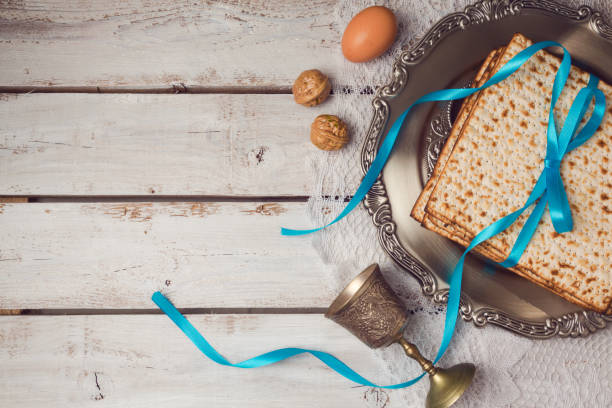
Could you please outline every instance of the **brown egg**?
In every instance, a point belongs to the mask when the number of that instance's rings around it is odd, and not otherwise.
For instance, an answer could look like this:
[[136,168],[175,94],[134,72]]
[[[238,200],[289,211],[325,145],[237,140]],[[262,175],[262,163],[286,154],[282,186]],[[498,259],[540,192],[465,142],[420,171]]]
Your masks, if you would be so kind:
[[345,30],[342,39],[342,50],[345,57],[352,62],[363,62],[371,60],[381,55],[390,47],[394,40],[397,32],[396,19],[393,13],[387,8],[380,6],[372,6],[361,11],[350,21]]

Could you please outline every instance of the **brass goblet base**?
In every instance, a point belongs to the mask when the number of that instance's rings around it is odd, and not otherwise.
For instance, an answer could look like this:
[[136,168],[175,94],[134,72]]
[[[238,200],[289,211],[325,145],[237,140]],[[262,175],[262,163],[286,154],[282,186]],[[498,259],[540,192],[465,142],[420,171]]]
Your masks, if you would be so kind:
[[470,363],[462,363],[447,369],[438,369],[437,373],[429,377],[430,381],[430,389],[426,399],[426,408],[446,408],[454,404],[470,385],[475,373],[475,366]]
[[442,369],[434,366],[432,362],[423,357],[416,346],[405,339],[403,334],[407,321],[406,311],[400,301],[384,279],[377,264],[373,264],[353,279],[331,304],[326,314],[327,317],[344,327],[365,343],[372,348],[387,346],[395,342],[399,343],[403,348],[407,356],[416,360],[429,375],[430,389],[425,404],[426,408],[447,408],[454,404],[470,385],[475,373],[475,365],[467,363],[460,364],[447,369]]
[[426,408],[447,408],[454,404],[470,385],[475,373],[475,366],[470,363],[465,363],[459,364],[447,369],[437,368],[428,360],[423,357],[415,345],[407,341],[401,336],[397,341],[404,349],[406,355],[416,360],[429,375],[430,385],[430,389],[425,402]]

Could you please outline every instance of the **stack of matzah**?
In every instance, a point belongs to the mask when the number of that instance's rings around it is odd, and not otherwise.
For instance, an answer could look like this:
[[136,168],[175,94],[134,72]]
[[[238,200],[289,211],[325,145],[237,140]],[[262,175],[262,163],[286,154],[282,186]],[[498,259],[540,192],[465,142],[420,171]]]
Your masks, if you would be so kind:
[[[412,211],[412,216],[425,227],[465,246],[484,228],[506,215],[522,207],[544,167],[548,113],[554,78],[561,60],[545,51],[540,51],[526,63],[511,77],[497,85],[473,95],[465,101],[432,175]],[[574,227],[571,232],[556,234],[547,210],[521,259],[512,271],[547,288],[574,303],[607,314],[612,314],[612,110],[612,87],[600,81],[599,87],[606,96],[608,107],[600,129],[585,144],[569,153],[563,159],[561,173],[572,211]],[[501,261],[507,257],[530,211],[529,209],[507,230],[476,247],[475,251],[495,261]],[[479,86],[515,55],[533,43],[518,33],[507,46],[491,53],[480,70],[475,81]],[[557,124],[562,124],[578,91],[587,84],[589,74],[573,66],[568,81],[555,109]]]

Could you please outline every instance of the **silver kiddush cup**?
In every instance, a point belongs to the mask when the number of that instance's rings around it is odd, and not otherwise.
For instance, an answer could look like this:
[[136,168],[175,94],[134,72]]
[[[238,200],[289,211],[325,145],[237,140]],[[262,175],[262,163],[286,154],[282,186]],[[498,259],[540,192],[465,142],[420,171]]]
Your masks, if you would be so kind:
[[371,348],[385,347],[393,343],[399,343],[407,355],[416,360],[429,375],[430,389],[425,402],[426,408],[447,408],[456,402],[469,386],[475,373],[475,365],[468,363],[459,364],[448,369],[438,368],[422,356],[416,346],[405,339],[403,334],[407,324],[407,314],[403,305],[384,279],[377,264],[372,264],[351,281],[332,303],[324,315],[345,328]]

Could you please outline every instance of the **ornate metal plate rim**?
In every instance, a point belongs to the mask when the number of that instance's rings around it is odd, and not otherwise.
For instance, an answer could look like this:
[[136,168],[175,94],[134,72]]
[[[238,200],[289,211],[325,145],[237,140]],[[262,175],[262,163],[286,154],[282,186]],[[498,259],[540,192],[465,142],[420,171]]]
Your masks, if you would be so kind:
[[[446,36],[469,26],[502,19],[509,16],[518,15],[524,10],[546,13],[584,23],[595,33],[608,40],[612,40],[612,26],[605,22],[600,13],[587,6],[575,8],[563,5],[551,0],[482,0],[465,8],[463,12],[449,14],[434,25],[418,43],[402,52],[394,62],[391,82],[378,89],[373,101],[374,114],[363,145],[361,157],[362,171],[367,172],[376,154],[378,143],[389,117],[389,104],[388,100],[400,94],[407,85],[409,66],[416,64]],[[487,307],[475,307],[473,302],[464,294],[459,315],[466,321],[471,321],[480,328],[490,323],[528,337],[542,339],[557,337],[573,337],[586,336],[606,327],[606,322],[612,322],[612,316],[606,316],[593,311],[584,310],[541,321],[531,321],[521,320],[495,308]],[[395,262],[408,271],[419,281],[423,293],[437,303],[447,303],[448,289],[438,289],[438,278],[407,251],[402,246],[396,234],[396,226],[392,218],[391,209],[384,183],[380,177],[364,199],[364,205],[378,230],[379,242]]]

